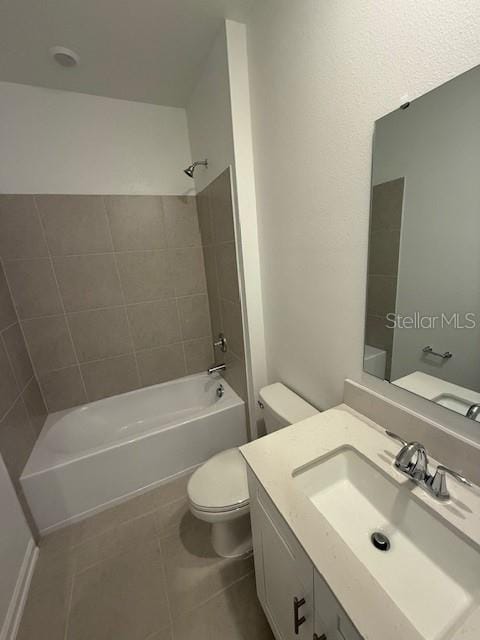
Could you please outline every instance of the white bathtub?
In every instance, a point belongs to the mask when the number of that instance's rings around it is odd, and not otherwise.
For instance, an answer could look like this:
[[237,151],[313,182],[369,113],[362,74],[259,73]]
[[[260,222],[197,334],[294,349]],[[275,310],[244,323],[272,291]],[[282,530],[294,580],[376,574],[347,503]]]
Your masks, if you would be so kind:
[[[76,408],[52,414],[48,417],[21,477],[22,487],[40,531],[45,532],[81,519],[137,493],[141,493],[191,469],[221,450],[246,443],[245,404],[224,379],[202,373],[105,399]],[[224,395],[219,399],[215,393],[220,383],[224,386]]]

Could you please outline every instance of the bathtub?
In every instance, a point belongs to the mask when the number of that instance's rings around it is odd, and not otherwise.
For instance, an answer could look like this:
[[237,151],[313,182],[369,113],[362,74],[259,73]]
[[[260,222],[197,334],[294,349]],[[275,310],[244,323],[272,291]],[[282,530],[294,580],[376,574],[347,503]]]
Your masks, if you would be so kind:
[[[221,450],[246,443],[245,404],[224,379],[202,373],[130,392],[49,415],[21,476],[22,487],[39,530],[44,533],[79,520],[134,495],[148,490],[190,470]],[[220,382],[225,390],[223,396],[218,398],[216,392]]]

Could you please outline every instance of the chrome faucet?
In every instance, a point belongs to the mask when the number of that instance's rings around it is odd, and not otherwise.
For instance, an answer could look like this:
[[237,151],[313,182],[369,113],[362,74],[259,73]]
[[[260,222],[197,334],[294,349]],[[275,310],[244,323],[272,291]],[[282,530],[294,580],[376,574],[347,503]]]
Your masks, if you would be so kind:
[[227,370],[226,369],[226,364],[224,363],[218,365],[214,365],[207,370],[208,375],[211,375],[215,373],[216,373]]
[[395,458],[395,467],[413,479],[421,482],[425,480],[428,474],[428,456],[425,448],[421,443],[413,442],[408,443],[392,432],[386,431],[387,435],[397,440],[402,444],[402,448]]
[[427,453],[424,446],[417,442],[412,442],[408,443],[396,434],[387,430],[386,434],[400,442],[402,447],[395,459],[394,465],[403,473],[420,484],[434,497],[439,500],[445,501],[451,498],[447,488],[446,478],[446,474],[450,475],[459,482],[468,486],[472,486],[472,483],[459,473],[443,465],[438,465],[434,474],[429,474]]
[[466,413],[466,417],[472,420],[476,420],[480,413],[480,404],[472,404],[469,408]]

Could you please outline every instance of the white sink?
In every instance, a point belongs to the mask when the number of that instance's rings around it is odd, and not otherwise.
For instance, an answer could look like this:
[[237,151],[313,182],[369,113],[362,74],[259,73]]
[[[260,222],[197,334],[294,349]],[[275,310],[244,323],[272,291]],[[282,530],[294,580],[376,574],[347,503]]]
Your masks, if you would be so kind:
[[[410,482],[396,483],[365,457],[352,448],[344,447],[333,452],[328,456],[294,470],[293,481],[321,513],[426,640],[447,640],[480,603],[480,550],[462,538],[444,524],[433,511],[410,493],[415,484]],[[378,531],[386,535],[391,543],[389,551],[380,551],[371,543],[371,534]]]

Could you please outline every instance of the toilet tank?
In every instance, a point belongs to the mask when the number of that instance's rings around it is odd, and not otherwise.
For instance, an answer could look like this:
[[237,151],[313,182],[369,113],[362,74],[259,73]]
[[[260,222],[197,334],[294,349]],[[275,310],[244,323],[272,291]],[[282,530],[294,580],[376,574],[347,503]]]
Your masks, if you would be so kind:
[[263,406],[265,423],[267,434],[317,414],[319,411],[281,383],[274,383],[261,389],[259,395]]

